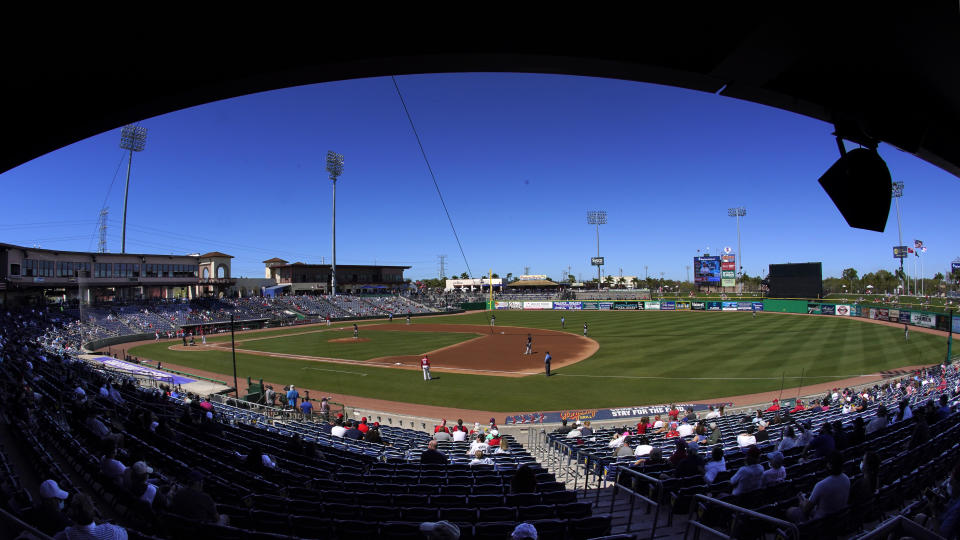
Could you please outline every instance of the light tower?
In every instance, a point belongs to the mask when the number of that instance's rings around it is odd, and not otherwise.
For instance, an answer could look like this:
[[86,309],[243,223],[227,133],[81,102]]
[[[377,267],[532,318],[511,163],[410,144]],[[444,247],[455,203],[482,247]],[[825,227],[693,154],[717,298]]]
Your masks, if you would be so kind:
[[[891,182],[891,194],[894,200],[896,209],[898,225],[898,245],[903,246],[902,237],[901,214],[899,201],[903,194],[904,182]],[[909,282],[905,277],[903,263],[903,257],[900,257],[900,264],[901,278],[905,288],[903,293],[909,295]]]
[[739,266],[738,265],[739,270],[736,274],[738,278],[738,285],[740,281],[739,277],[742,273],[743,265],[742,250],[740,236],[740,218],[746,215],[746,211],[745,207],[728,208],[728,217],[736,217],[737,223],[737,231],[738,245],[736,257],[737,257]]
[[328,151],[326,162],[326,169],[332,182],[333,191],[332,206],[332,256],[331,283],[332,295],[336,297],[336,184],[337,178],[343,173],[344,156],[332,151]]
[[98,253],[107,253],[107,219],[109,208],[105,207],[100,211],[99,218],[99,232]]
[[[607,223],[607,212],[602,210],[587,211],[587,223],[592,224],[596,226],[597,248],[597,262],[599,263],[600,258],[599,235],[599,226]],[[601,287],[602,275],[601,264],[596,264],[598,271],[598,291]]]
[[147,132],[147,128],[137,125],[132,124],[122,127],[121,134],[120,148],[129,151],[124,198],[122,225],[122,236],[121,253],[125,253],[125,240],[127,209],[129,186],[133,152],[144,151]]

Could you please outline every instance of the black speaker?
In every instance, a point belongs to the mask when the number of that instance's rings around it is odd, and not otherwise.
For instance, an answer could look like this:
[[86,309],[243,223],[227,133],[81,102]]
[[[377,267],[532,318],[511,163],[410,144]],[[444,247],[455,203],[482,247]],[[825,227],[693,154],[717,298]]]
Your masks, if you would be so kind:
[[820,177],[819,182],[847,222],[850,227],[883,232],[889,215],[891,200],[891,175],[885,163],[875,150],[857,148],[846,153]]

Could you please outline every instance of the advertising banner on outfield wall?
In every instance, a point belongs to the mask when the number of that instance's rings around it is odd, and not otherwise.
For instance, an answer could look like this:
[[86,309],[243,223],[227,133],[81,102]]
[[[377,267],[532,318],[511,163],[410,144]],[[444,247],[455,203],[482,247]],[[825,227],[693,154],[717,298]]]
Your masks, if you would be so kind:
[[[665,415],[670,411],[670,405],[662,405],[658,406],[647,406],[625,407],[610,409],[584,409],[529,413],[507,416],[503,424],[510,425],[519,424],[560,423],[563,419],[569,422],[578,421],[592,421],[611,420],[623,418],[639,418],[644,416]],[[681,411],[689,407],[696,411],[705,411],[709,408],[707,404],[697,404],[679,403],[675,405]],[[729,406],[730,402],[712,404],[715,408],[722,405]]]
[[898,322],[904,324],[909,324],[911,321],[911,311],[899,310],[899,318]]
[[626,302],[618,301],[614,303],[614,310],[638,310],[638,302]]
[[496,301],[495,306],[497,310],[516,309],[523,309],[523,302],[519,301]]
[[929,313],[915,312],[911,314],[911,324],[927,328],[936,328],[936,318],[935,314]]
[[936,329],[947,332],[950,328],[950,319],[949,315],[943,315],[939,314],[936,316],[937,322]]
[[660,310],[664,310],[673,311],[676,309],[676,302],[674,301],[663,301],[665,302],[661,302]]
[[879,320],[884,320],[888,319],[889,315],[889,310],[885,308],[878,308],[871,311],[872,316],[871,318]]
[[691,301],[691,309],[694,310],[706,310],[706,303],[704,302],[693,301],[692,303]]
[[755,311],[764,311],[764,306],[763,302],[752,302],[752,310]]
[[582,302],[576,301],[558,301],[553,303],[553,309],[558,310],[582,310]]
[[691,308],[691,302],[685,301],[677,301],[676,304],[676,310],[690,310]]
[[835,315],[840,316],[851,316],[851,310],[849,305],[835,305]]
[[613,308],[614,302],[610,302],[608,301],[606,302],[602,301],[597,303],[598,309],[601,310],[612,310]]
[[900,313],[900,309],[889,309],[889,314],[888,316],[890,321],[895,322],[899,322]]
[[549,310],[553,309],[553,302],[547,301],[523,301],[523,310]]
[[721,304],[722,311],[738,311],[738,302],[734,301],[723,301]]
[[954,315],[952,323],[952,329],[953,333],[960,333],[960,317],[955,314]]
[[596,302],[592,302],[584,301],[582,304],[582,309],[585,310],[597,310],[597,304]]
[[660,302],[657,302],[648,301],[644,302],[644,309],[647,310],[660,310],[661,306]]
[[820,306],[822,315],[836,315],[836,306],[831,304],[823,304]]
[[722,309],[722,303],[718,301],[708,301],[706,304],[706,309],[709,311],[721,311]]
[[739,302],[737,306],[738,311],[753,311],[753,303],[751,302]]
[[821,314],[820,305],[821,304],[808,303],[807,306],[807,314]]

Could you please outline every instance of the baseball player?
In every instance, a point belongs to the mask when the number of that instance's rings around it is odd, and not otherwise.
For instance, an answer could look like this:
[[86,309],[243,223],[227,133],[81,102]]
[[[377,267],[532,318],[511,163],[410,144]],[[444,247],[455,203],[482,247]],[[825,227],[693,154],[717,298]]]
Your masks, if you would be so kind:
[[491,327],[495,327],[495,322],[496,320],[495,315],[491,315],[490,321],[490,325]]
[[584,322],[583,327],[583,334],[585,338],[588,334],[588,326],[587,322]]
[[406,325],[410,325],[411,323],[411,315],[408,313],[406,317]]
[[358,326],[355,322],[353,325],[353,335],[354,339],[358,339],[359,332],[358,330]]
[[904,333],[905,341],[908,341],[909,337],[909,333],[908,326],[907,324],[904,324]]
[[426,354],[422,357],[421,361],[421,367],[423,372],[424,380],[427,381],[432,380],[430,373],[430,362],[428,357]]
[[528,333],[524,355],[528,355],[532,354],[532,335]]
[[389,322],[392,323],[393,319],[393,313],[391,313],[393,312],[389,313]]
[[562,329],[565,329],[565,316],[561,316],[561,323]]
[[548,377],[550,376],[550,372],[551,362],[552,358],[548,350],[545,355],[544,363],[546,376]]

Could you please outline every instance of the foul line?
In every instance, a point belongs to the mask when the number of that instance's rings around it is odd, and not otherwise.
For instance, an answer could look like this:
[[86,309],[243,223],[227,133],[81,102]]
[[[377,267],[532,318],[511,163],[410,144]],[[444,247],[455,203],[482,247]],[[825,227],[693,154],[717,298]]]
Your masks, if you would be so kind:
[[313,367],[309,366],[306,366],[300,369],[305,370],[312,370],[332,372],[340,373],[357,375],[362,376],[367,376],[367,373],[348,371]]
[[[780,380],[786,377],[678,377],[656,376],[632,376],[610,375],[593,375],[556,373],[551,376],[599,378],[638,379],[679,380]],[[790,379],[836,379],[841,378],[886,377],[881,373],[873,374],[846,375],[798,376],[791,376]],[[891,375],[891,377],[901,376],[905,374]]]

